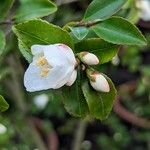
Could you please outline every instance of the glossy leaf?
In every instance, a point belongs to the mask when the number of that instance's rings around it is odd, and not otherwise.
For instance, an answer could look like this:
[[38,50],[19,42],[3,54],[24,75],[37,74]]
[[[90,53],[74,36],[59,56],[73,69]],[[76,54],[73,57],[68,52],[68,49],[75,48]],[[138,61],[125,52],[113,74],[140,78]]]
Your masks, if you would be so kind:
[[105,76],[107,80],[109,83],[110,87],[110,91],[109,93],[99,92],[95,91],[89,84],[87,81],[85,81],[82,87],[83,92],[87,102],[90,112],[91,116],[97,119],[103,120],[107,118],[109,114],[112,109],[114,100],[115,100],[116,94],[116,90],[112,82],[109,78]]
[[0,32],[0,56],[2,54],[5,47],[6,42],[5,37],[5,35],[3,31],[1,29]]
[[84,27],[70,27],[70,29],[74,35],[78,40],[83,40],[85,38],[89,31],[88,28]]
[[74,116],[79,117],[84,117],[88,114],[89,110],[85,99],[83,95],[82,88],[81,90],[82,80],[82,75],[79,70],[78,75],[78,77],[76,81],[71,87],[66,87],[68,86],[63,87],[62,92],[63,98],[62,100],[64,104],[64,106],[68,113],[69,113]]
[[5,19],[8,13],[10,8],[12,7],[14,0],[0,0],[0,21]]
[[9,105],[1,95],[0,96],[0,112],[2,112],[6,111],[9,107]]
[[93,0],[92,2],[87,9],[85,14],[84,19],[86,21],[102,20],[109,18],[110,17],[118,11],[123,5],[126,1],[127,0]]
[[20,50],[20,51],[26,60],[30,63],[32,62],[32,54],[28,51],[26,50],[28,49],[25,44],[22,44],[24,43],[20,40],[18,40],[18,46]]
[[115,44],[130,45],[141,45],[141,46],[146,44],[146,41],[144,37],[138,29],[138,28],[126,20],[120,17],[113,17],[111,18],[106,20],[92,27],[92,28],[97,35],[101,38],[107,41]]
[[84,40],[75,44],[75,52],[78,53],[83,51],[87,51],[93,53],[99,58],[100,62],[100,64],[102,64],[107,62],[111,60],[112,60],[113,57],[117,54],[118,50],[118,46],[112,44],[102,40],[98,38],[94,38],[90,39]]
[[[25,50],[29,53],[30,53],[30,49],[32,45],[37,44],[45,45],[59,43],[63,43],[67,45],[73,49],[73,44],[72,40],[70,36],[67,32],[63,30],[59,27],[51,24],[45,21],[38,19],[34,20],[33,20],[13,26],[13,30],[14,32],[17,36],[19,41],[21,41],[21,43],[20,48],[22,44],[24,48],[20,49],[23,51]],[[26,57],[26,55],[24,52],[24,56]],[[29,59],[27,58],[26,58],[27,60]]]
[[55,4],[48,0],[21,0],[21,3],[16,13],[16,14],[15,18],[17,22],[23,22],[21,21],[31,20],[31,19],[43,17],[49,15],[53,13],[57,10],[57,6]]

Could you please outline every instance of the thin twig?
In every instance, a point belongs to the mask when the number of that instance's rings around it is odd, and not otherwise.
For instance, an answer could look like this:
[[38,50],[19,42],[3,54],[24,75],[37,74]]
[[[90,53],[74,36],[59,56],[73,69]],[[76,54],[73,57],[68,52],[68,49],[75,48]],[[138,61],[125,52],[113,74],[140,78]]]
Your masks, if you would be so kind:
[[79,1],[77,0],[56,0],[56,2],[57,6],[61,6],[60,5],[71,3]]
[[72,146],[72,150],[81,150],[81,144],[84,138],[86,130],[87,125],[87,121],[85,120],[80,120],[79,124],[78,125],[77,131],[75,131],[75,135],[74,140]]
[[120,102],[120,98],[118,96],[117,100],[116,100],[113,108],[116,113],[123,119],[130,123],[139,127],[146,128],[148,128],[149,130],[150,126],[150,121],[144,118],[136,116],[134,113],[130,112],[124,107],[122,106]]
[[8,20],[6,21],[0,22],[0,25],[9,25],[13,24],[12,20]]

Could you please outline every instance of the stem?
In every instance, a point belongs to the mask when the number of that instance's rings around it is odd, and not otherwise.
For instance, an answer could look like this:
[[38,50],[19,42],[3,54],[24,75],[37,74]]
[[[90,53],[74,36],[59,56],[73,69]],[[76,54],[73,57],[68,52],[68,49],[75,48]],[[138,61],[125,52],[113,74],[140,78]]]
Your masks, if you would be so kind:
[[6,21],[0,22],[0,25],[10,25],[14,22],[12,20],[8,20]]
[[84,138],[86,130],[87,125],[87,121],[85,120],[80,120],[79,124],[78,125],[77,132],[76,130],[74,140],[72,146],[72,150],[81,150],[81,144]]
[[96,21],[85,22],[81,21],[76,23],[75,27],[85,26],[86,27],[90,27],[95,25],[101,22],[100,20],[94,20]]
[[56,2],[58,7],[59,6],[65,4],[76,2],[79,0],[57,0]]
[[123,119],[129,122],[130,123],[135,125],[139,127],[150,129],[150,121],[148,120],[137,116],[131,112],[130,113],[127,109],[122,106],[120,102],[120,99],[119,96],[115,102],[114,107],[114,111]]

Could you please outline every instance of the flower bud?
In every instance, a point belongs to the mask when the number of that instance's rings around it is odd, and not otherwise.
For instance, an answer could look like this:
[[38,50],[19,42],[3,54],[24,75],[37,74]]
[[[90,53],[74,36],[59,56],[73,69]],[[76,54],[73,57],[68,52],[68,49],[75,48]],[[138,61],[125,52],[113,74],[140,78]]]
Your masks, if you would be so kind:
[[137,0],[135,4],[136,4],[136,6],[139,10],[138,9],[140,17],[140,18],[145,21],[150,21],[150,1],[148,0]]
[[37,106],[37,108],[41,109],[41,110],[45,108],[48,103],[49,99],[48,95],[46,94],[43,94],[35,96],[33,100],[35,105]]
[[70,78],[66,84],[68,86],[74,85],[73,84],[75,81],[77,77],[77,70],[74,70]]
[[99,64],[99,60],[97,56],[91,53],[87,52],[81,52],[79,55],[80,58],[82,62],[88,65],[95,65]]
[[94,71],[88,71],[88,76],[90,79],[90,83],[93,88],[97,91],[104,92],[109,92],[110,91],[110,87],[108,82],[103,75],[98,72]]

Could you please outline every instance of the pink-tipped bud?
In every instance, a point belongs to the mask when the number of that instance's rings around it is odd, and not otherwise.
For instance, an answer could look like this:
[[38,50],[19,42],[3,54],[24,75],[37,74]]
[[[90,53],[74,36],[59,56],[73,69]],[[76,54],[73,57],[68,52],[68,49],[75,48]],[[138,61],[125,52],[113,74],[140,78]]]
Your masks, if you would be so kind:
[[74,85],[73,84],[75,81],[77,77],[77,70],[74,70],[70,78],[66,84],[68,86]]
[[99,64],[99,60],[97,56],[91,53],[87,52],[81,52],[79,55],[82,62],[88,65],[95,65]]
[[90,79],[91,77],[90,82],[91,86],[97,91],[104,92],[109,92],[110,91],[110,87],[108,82],[105,77],[101,74],[97,72],[92,72],[94,73],[90,74]]

